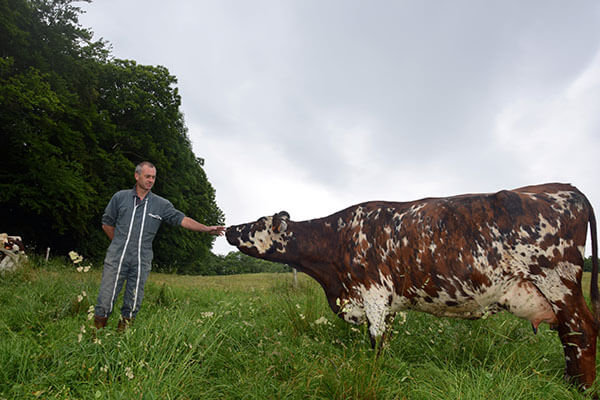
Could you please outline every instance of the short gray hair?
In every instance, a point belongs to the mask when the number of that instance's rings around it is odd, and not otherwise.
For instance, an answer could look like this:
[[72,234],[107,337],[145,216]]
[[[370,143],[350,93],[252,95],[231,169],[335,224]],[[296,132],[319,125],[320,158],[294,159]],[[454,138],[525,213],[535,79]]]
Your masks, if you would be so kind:
[[135,173],[140,174],[141,174],[142,170],[144,166],[148,166],[148,167],[156,169],[156,167],[151,162],[147,161],[142,161],[137,165],[135,169]]

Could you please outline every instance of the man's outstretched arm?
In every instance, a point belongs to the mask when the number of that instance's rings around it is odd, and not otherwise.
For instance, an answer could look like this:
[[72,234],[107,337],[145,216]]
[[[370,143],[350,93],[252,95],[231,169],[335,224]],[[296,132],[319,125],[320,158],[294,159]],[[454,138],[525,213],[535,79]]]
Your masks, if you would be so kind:
[[184,217],[181,223],[182,227],[192,231],[209,233],[213,235],[220,236],[224,234],[226,227],[224,226],[207,226],[201,223],[200,223],[189,217]]

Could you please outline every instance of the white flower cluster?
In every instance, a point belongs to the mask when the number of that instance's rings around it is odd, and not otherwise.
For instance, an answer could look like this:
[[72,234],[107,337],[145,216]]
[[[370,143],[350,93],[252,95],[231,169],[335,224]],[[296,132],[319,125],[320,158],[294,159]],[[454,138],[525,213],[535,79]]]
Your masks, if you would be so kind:
[[80,329],[80,333],[78,335],[78,342],[79,344],[82,340],[84,332],[85,334],[86,332],[85,325],[82,325]]
[[[83,257],[76,252],[75,251],[71,251],[68,253],[71,260],[75,265],[79,264],[83,261]],[[91,268],[91,263],[90,265],[84,266],[79,265],[76,269],[79,272],[88,272]]]
[[81,291],[83,292],[77,296],[77,299],[78,303],[79,303],[83,301],[83,299],[87,297],[87,293],[85,291]]
[[323,316],[313,322],[315,323],[313,324],[318,325],[332,325],[331,322],[325,317]]

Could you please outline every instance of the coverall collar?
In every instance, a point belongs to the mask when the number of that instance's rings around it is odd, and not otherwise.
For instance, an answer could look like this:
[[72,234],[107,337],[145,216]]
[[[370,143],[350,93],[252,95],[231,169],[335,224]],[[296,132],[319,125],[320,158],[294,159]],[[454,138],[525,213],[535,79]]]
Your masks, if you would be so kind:
[[141,200],[138,195],[136,189],[136,185],[134,185],[132,189],[132,195],[136,200],[136,206],[142,203],[147,199],[149,199],[151,195],[152,197],[152,192],[151,190],[149,191],[148,192],[144,198],[144,200]]

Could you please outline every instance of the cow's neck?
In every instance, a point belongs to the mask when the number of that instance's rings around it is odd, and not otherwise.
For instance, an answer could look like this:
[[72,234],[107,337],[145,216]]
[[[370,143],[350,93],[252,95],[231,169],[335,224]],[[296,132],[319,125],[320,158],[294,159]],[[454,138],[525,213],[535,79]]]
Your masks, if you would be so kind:
[[328,298],[332,297],[334,300],[339,294],[338,292],[341,287],[341,281],[335,272],[342,269],[334,267],[334,264],[339,258],[339,254],[334,254],[334,252],[339,251],[339,233],[332,228],[332,224],[326,219],[313,220],[293,223],[291,226],[294,239],[288,246],[289,255],[287,255],[291,264],[302,272],[306,273],[320,283],[326,293]]

